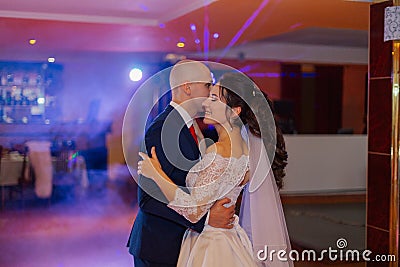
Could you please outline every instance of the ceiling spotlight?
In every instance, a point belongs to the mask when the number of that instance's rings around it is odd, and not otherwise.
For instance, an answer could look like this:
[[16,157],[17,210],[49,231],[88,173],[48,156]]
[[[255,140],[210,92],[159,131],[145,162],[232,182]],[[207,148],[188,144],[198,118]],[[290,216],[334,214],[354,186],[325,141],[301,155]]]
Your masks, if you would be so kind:
[[182,48],[186,45],[185,44],[184,42],[178,42],[177,45],[177,47]]
[[192,31],[196,31],[196,26],[193,24],[191,24],[190,27]]
[[186,59],[186,56],[185,55],[181,55],[172,53],[170,53],[166,55],[164,59],[172,64],[174,64],[179,61],[182,60]]
[[215,39],[219,38],[219,34],[218,33],[214,33],[213,36],[214,40]]
[[53,57],[49,57],[48,60],[49,63],[54,63],[55,62],[55,58]]
[[30,45],[32,45],[36,44],[36,39],[30,39],[29,42]]
[[134,68],[130,71],[129,76],[131,80],[132,81],[137,82],[135,81],[139,81],[141,80],[143,75],[142,70],[137,68]]
[[198,44],[200,43],[200,39],[196,38],[198,39],[195,39],[195,43]]

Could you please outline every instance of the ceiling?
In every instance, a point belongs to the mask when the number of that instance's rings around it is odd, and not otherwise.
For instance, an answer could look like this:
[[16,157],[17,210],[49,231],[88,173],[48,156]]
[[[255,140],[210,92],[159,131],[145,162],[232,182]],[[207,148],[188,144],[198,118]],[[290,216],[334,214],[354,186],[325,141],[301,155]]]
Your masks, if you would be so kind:
[[[67,57],[73,53],[94,52],[112,52],[147,53],[151,52],[189,54],[196,53],[205,57],[211,55],[221,58],[239,47],[246,52],[246,46],[271,44],[312,45],[330,47],[348,47],[354,49],[368,49],[369,2],[337,0],[183,0],[51,0],[0,0],[0,59],[7,60],[34,59],[38,60],[53,56],[58,59]],[[182,49],[176,46],[181,40],[186,45]],[[32,37],[38,41],[33,45],[27,43]],[[213,34],[218,33],[218,38]]]

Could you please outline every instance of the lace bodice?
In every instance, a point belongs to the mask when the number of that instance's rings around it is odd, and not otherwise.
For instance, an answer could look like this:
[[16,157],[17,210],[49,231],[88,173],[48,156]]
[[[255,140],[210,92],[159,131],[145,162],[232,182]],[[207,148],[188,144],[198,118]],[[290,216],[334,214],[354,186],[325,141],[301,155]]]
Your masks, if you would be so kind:
[[224,197],[228,197],[231,201],[230,205],[234,205],[243,187],[239,186],[248,170],[248,156],[243,155],[239,158],[232,157],[228,158],[223,157],[215,152],[211,152],[206,154],[202,160],[192,167],[187,176],[186,183],[189,193],[186,192],[180,188],[176,189],[175,198],[167,205],[193,223],[201,219],[215,202],[215,201]]

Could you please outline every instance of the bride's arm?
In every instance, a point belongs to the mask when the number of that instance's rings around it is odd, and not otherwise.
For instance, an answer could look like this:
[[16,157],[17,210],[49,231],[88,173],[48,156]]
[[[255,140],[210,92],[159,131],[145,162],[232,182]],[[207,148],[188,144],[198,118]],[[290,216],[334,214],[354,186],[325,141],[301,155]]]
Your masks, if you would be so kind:
[[175,192],[178,187],[168,176],[162,169],[157,157],[155,150],[155,147],[152,147],[151,150],[152,157],[151,158],[143,152],[139,152],[140,157],[144,159],[138,163],[138,174],[142,174],[142,175],[147,177],[153,179],[159,187],[169,202],[171,202],[175,197]]

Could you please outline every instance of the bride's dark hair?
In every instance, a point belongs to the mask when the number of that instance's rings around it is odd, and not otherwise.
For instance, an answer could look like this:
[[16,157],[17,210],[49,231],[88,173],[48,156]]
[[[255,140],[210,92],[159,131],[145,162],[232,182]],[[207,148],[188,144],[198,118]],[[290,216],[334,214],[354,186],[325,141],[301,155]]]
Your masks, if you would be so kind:
[[[272,122],[268,120],[271,116],[265,105],[265,99],[274,115],[272,103],[266,94],[257,88],[255,84],[250,78],[243,74],[238,72],[230,72],[225,74],[219,79],[220,91],[220,95],[226,100],[226,104],[231,108],[236,107],[241,107],[241,112],[238,118],[231,123],[241,126],[241,124],[247,125],[251,133],[258,137],[262,137],[267,151],[276,150],[272,164],[272,168],[278,189],[283,188],[283,178],[285,175],[285,168],[287,164],[288,155],[285,146],[285,142],[281,130],[277,125],[274,118],[272,118],[276,129],[275,137],[273,132],[268,130],[269,127],[260,127],[260,125],[267,125]],[[247,104],[245,100],[250,101]]]

